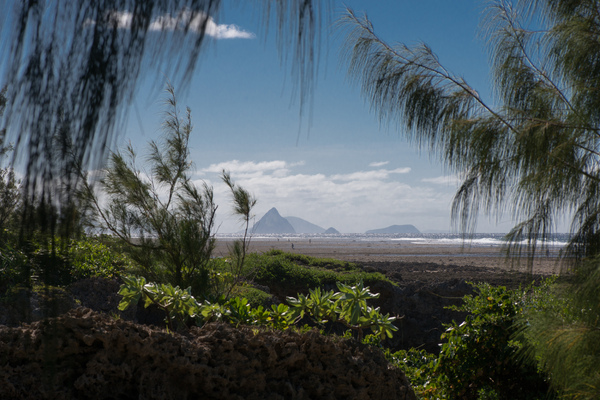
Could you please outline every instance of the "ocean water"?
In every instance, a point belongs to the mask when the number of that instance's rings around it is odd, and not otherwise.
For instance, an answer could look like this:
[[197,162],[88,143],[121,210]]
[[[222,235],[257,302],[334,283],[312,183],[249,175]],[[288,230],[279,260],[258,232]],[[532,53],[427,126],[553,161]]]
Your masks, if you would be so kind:
[[[504,238],[505,234],[495,233],[484,233],[472,235],[466,238],[459,234],[420,233],[422,234],[339,234],[335,235],[315,234],[261,234],[252,236],[252,241],[272,241],[270,240],[299,241],[309,240],[347,243],[351,242],[382,243],[382,242],[420,245],[443,246],[500,247],[506,244]],[[569,234],[555,234],[548,241],[540,243],[536,245],[557,250],[566,246],[569,240]],[[219,234],[216,238],[239,238],[240,234]],[[527,241],[525,240],[520,244],[527,245]]]

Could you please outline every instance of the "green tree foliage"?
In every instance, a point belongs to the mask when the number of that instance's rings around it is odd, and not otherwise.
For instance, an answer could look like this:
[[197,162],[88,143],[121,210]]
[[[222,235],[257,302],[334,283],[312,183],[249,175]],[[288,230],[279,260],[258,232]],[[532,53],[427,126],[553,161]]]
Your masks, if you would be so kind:
[[106,205],[102,205],[91,184],[87,183],[82,194],[97,216],[101,228],[115,235],[128,245],[132,256],[153,280],[170,282],[178,286],[191,286],[199,293],[205,293],[208,285],[208,265],[214,246],[214,220],[217,207],[213,200],[213,190],[205,184],[200,191],[191,180],[192,164],[189,158],[188,142],[192,128],[189,108],[184,119],[179,116],[173,89],[169,87],[168,109],[165,118],[163,143],[150,142],[147,160],[150,173],[147,177],[136,163],[136,153],[130,144],[123,153],[119,151],[112,153],[99,184],[106,197]]
[[446,69],[432,50],[424,44],[412,48],[402,44],[390,45],[378,37],[370,21],[349,10],[340,23],[347,32],[346,58],[350,76],[360,83],[364,95],[383,121],[397,124],[409,139],[437,154],[450,170],[463,177],[453,203],[453,215],[463,231],[475,230],[476,216],[482,211],[499,216],[509,211],[518,222],[508,236],[515,243],[527,238],[531,246],[554,231],[557,218],[573,214],[571,252],[593,254],[600,252],[600,168],[600,110],[597,93],[600,83],[600,20],[597,1],[520,1],[496,0],[489,2],[482,24],[482,32],[489,47],[495,98],[487,101],[461,77]]
[[578,270],[574,287],[555,287],[553,291],[548,293],[538,307],[529,309],[520,319],[523,334],[531,344],[527,355],[530,360],[538,361],[541,368],[547,371],[552,378],[550,382],[567,399],[584,399],[588,400],[600,398],[600,317],[600,259],[597,257],[586,261]]

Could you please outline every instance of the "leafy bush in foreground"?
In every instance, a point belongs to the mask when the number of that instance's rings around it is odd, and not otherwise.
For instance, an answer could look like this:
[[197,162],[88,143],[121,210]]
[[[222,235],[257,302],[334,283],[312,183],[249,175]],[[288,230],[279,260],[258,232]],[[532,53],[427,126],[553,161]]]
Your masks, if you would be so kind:
[[429,353],[424,350],[411,349],[407,350],[402,350],[392,353],[387,349],[384,349],[384,353],[390,362],[395,365],[404,372],[410,381],[414,391],[422,400],[446,398],[443,389],[443,384],[439,376],[434,372],[438,361],[438,356],[434,354]]
[[504,287],[494,287],[488,284],[474,285],[479,295],[468,295],[463,298],[464,304],[459,307],[454,306],[449,308],[469,313],[463,323],[450,323],[441,338],[446,340],[442,345],[435,371],[441,378],[450,397],[460,399],[477,399],[482,397],[506,399],[545,399],[549,392],[549,386],[546,376],[539,372],[536,363],[522,359],[522,350],[528,345],[524,338],[516,336],[518,329],[517,318],[528,308],[537,306],[538,295],[548,290],[549,282],[540,287],[523,290],[508,290]]
[[389,314],[383,315],[379,312],[379,308],[372,308],[367,305],[368,300],[378,298],[379,294],[372,294],[367,286],[365,289],[362,281],[356,285],[352,286],[337,282],[339,292],[327,291],[322,291],[318,288],[310,291],[308,297],[299,293],[298,298],[287,297],[288,303],[294,307],[300,319],[306,315],[311,317],[314,322],[321,324],[328,321],[341,323],[348,328],[357,331],[359,340],[363,340],[363,330],[370,328],[374,335],[378,336],[380,340],[393,337],[393,332],[399,330],[392,324],[396,317],[390,317]]
[[297,298],[288,297],[289,306],[284,304],[272,305],[270,310],[261,306],[252,309],[247,299],[238,297],[230,299],[223,303],[199,302],[192,296],[190,288],[183,290],[168,284],[147,283],[143,277],[123,277],[124,283],[118,293],[123,296],[118,308],[123,311],[143,299],[145,307],[154,304],[165,312],[167,328],[172,332],[175,320],[184,326],[190,317],[200,324],[212,321],[222,321],[235,324],[260,325],[268,325],[277,329],[285,329],[299,322],[306,315],[319,324],[329,321],[341,323],[358,332],[358,339],[361,341],[363,329],[371,329],[380,339],[391,338],[397,329],[393,324],[395,317],[380,314],[379,308],[373,309],[367,305],[367,300],[376,298],[380,295],[371,293],[368,287],[364,287],[361,281],[356,287],[338,283],[339,292],[323,292],[319,289],[311,290],[308,296],[301,295]]
[[504,287],[494,287],[487,284],[478,284],[474,285],[478,294],[465,296],[463,306],[450,308],[469,313],[462,323],[453,322],[447,326],[447,330],[441,337],[446,340],[441,346],[439,355],[430,354],[423,350],[411,349],[398,351],[393,353],[388,349],[383,349],[389,361],[404,371],[417,395],[423,400],[450,399],[502,400],[507,399],[553,399],[555,395],[549,388],[548,377],[538,369],[536,361],[523,356],[524,352],[531,344],[521,333],[520,327],[530,310],[539,308],[549,301],[554,302],[548,292],[553,280],[547,280],[542,286],[516,290],[508,290]]

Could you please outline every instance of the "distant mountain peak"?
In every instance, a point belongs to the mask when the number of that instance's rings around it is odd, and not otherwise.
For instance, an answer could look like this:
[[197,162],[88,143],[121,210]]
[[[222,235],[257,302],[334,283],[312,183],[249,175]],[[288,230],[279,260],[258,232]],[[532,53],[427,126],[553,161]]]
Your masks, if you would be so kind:
[[276,208],[277,207],[272,207],[265,215],[265,216],[271,214],[281,217],[281,216]]
[[287,217],[282,217],[276,208],[272,207],[252,228],[252,233],[257,234],[339,234],[339,232],[333,228],[325,229],[317,225],[298,217],[291,216]]
[[290,217],[284,217],[293,227],[296,233],[317,234],[324,233],[325,229],[319,226],[298,217],[288,216]]
[[264,234],[277,234],[296,233],[293,227],[287,219],[283,218],[275,207],[273,207],[253,226],[252,231],[253,233]]

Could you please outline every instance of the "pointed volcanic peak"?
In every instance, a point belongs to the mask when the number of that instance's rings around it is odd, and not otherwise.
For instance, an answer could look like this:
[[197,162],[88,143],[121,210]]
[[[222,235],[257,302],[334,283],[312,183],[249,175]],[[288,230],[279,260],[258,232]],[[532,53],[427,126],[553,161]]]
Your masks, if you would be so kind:
[[419,234],[421,233],[415,226],[408,224],[410,225],[394,225],[384,228],[380,229],[368,230],[365,234]]
[[252,231],[255,234],[285,234],[289,233],[291,234],[296,233],[293,227],[288,220],[282,217],[279,213],[276,208],[272,208],[253,226]]
[[284,217],[293,227],[296,233],[317,234],[324,233],[325,229],[319,226],[309,222],[301,218],[291,216],[289,217]]

